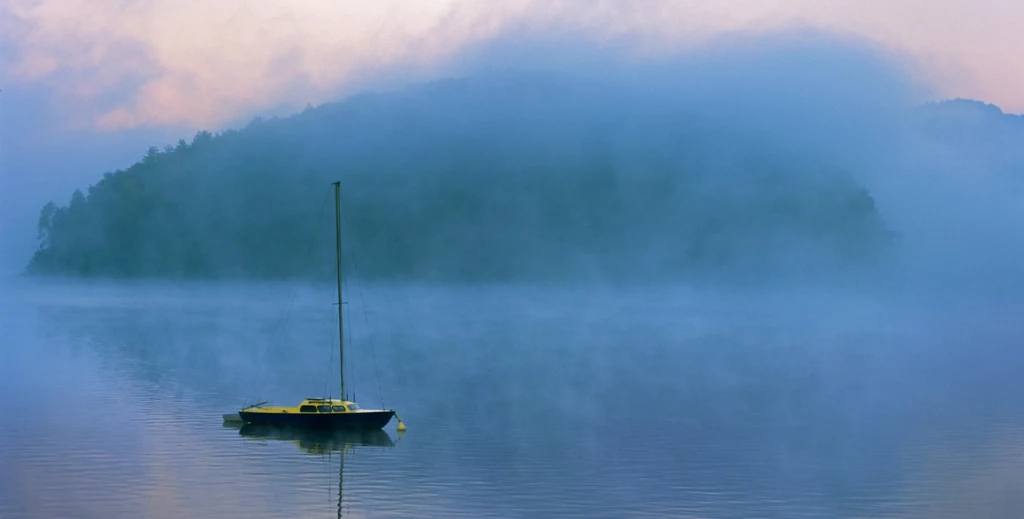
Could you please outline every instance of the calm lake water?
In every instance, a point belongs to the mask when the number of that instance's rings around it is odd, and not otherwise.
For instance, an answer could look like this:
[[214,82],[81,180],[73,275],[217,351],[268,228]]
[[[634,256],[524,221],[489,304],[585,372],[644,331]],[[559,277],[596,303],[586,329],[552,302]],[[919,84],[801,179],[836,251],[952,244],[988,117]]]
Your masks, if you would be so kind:
[[748,293],[670,288],[594,288],[370,286],[349,304],[349,382],[362,406],[395,408],[409,427],[400,437],[392,420],[380,438],[313,438],[245,431],[223,425],[221,414],[261,399],[290,405],[304,397],[337,396],[337,357],[330,287],[296,290],[294,285],[39,284],[20,281],[0,286],[0,517],[337,517],[459,517],[683,517],[687,518],[820,517],[1023,517],[1024,500],[1024,306],[1012,302],[840,294]]

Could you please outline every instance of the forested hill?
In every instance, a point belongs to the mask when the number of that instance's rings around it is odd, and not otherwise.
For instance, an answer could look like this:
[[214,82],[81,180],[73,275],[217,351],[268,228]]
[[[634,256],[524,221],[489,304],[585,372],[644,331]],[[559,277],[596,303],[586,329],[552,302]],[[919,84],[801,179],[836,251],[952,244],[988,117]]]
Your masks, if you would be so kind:
[[328,276],[332,273],[333,207],[327,199],[330,181],[341,180],[347,219],[343,233],[354,242],[361,275],[379,279],[487,280],[601,278],[654,279],[718,274],[739,275],[834,269],[866,264],[884,253],[890,237],[869,193],[828,166],[775,155],[708,122],[615,91],[542,79],[493,78],[440,81],[394,93],[363,95],[280,119],[254,121],[246,127],[214,135],[204,132],[161,150],[154,148],[131,168],[106,174],[85,193],[75,191],[68,205],[47,204],[39,219],[40,246],[26,269],[34,274],[128,277],[261,277]]

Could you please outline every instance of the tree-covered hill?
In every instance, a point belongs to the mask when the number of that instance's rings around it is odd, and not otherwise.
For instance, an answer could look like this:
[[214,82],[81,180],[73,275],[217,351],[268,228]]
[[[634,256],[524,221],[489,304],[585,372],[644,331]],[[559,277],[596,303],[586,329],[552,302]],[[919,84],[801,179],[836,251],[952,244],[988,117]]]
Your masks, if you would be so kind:
[[[325,204],[330,181],[341,180],[347,218],[344,233],[354,243],[362,275],[379,279],[483,280],[600,278],[645,279],[723,274],[747,275],[836,269],[867,264],[885,253],[890,236],[867,190],[828,166],[758,148],[756,136],[744,136],[675,107],[660,105],[625,91],[546,78],[500,77],[440,81],[397,92],[359,96],[280,119],[256,120],[244,128],[213,135],[204,132],[161,150],[154,148],[135,165],[106,175],[84,193],[76,191],[67,205],[48,204],[39,215],[40,246],[28,266],[29,273],[117,277],[232,277],[265,278],[332,274],[333,208]],[[313,259],[305,264],[312,243]]]

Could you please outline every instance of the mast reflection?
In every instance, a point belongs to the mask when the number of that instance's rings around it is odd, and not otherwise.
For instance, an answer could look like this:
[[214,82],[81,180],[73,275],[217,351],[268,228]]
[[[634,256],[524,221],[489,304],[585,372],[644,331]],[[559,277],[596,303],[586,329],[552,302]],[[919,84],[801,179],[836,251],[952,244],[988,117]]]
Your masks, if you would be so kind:
[[303,453],[311,455],[328,455],[339,454],[339,473],[337,517],[342,517],[344,467],[344,454],[356,447],[369,447],[392,448],[397,444],[388,433],[381,429],[351,430],[313,430],[246,424],[239,429],[239,434],[247,439],[257,441],[280,441],[292,443]]

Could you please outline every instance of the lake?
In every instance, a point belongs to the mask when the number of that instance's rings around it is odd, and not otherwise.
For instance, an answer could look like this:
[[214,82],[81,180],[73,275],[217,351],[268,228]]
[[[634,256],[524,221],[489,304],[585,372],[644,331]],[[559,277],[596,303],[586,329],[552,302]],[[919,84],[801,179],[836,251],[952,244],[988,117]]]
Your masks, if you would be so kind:
[[338,396],[336,312],[330,287],[292,284],[15,282],[0,284],[0,417],[0,517],[546,517],[972,517],[1024,517],[1024,326],[1017,301],[858,292],[720,290],[686,287],[592,287],[373,285],[351,287],[346,306],[346,381],[362,406],[395,408],[409,430],[399,436],[394,419],[373,441],[255,433],[224,425],[221,415],[258,400],[291,405],[306,397]]

